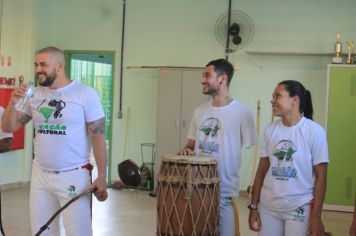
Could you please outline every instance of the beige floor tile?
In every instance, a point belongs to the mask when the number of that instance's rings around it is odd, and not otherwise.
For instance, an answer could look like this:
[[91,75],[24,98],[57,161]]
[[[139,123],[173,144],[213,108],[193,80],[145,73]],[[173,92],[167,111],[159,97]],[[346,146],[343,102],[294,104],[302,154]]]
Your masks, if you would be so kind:
[[[93,226],[94,236],[134,236],[138,235],[149,236],[154,236],[156,231],[156,198],[149,197],[147,192],[143,191],[125,189],[125,190],[108,189],[109,193],[108,201],[102,202],[93,201]],[[2,191],[2,218],[6,236],[30,236],[30,230],[28,206],[28,188],[20,188],[10,190]],[[332,232],[333,236],[346,236],[352,217],[351,213],[323,211],[323,219],[327,230]],[[241,236],[256,236],[257,234],[249,230],[247,222],[248,210],[246,207],[248,204],[248,198],[246,194],[242,194],[238,200],[241,230]]]

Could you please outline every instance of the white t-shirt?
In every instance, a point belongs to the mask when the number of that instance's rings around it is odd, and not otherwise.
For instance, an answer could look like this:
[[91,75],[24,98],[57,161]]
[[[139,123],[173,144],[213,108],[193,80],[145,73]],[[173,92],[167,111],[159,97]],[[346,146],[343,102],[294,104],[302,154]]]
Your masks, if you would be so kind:
[[239,171],[241,160],[241,147],[243,146],[247,148],[255,144],[257,140],[253,115],[252,111],[247,107],[240,103],[234,100],[229,105],[222,107],[213,107],[211,100],[195,109],[188,133],[188,139],[195,140],[195,153],[198,155],[206,155],[214,157],[218,162],[218,171],[220,179],[220,196],[225,197],[229,196],[234,197],[238,196],[239,186]]
[[33,118],[35,132],[34,147],[34,163],[43,169],[53,171],[58,171],[71,169],[88,163],[90,155],[91,148],[87,132],[87,123],[103,118],[104,114],[97,92],[92,88],[75,81],[73,81],[64,87],[57,89],[50,89],[47,87],[39,87],[35,88],[33,97],[30,98],[29,102],[26,106],[24,112]]
[[260,198],[261,204],[268,209],[277,211],[292,210],[309,202],[313,199],[314,181],[314,166],[321,163],[329,163],[327,141],[324,129],[314,121],[303,117],[297,124],[291,127],[284,126],[281,120],[278,120],[268,126],[265,131],[263,143],[260,152],[261,158],[269,157],[270,165],[269,169],[265,177]]
[[3,132],[1,128],[1,121],[4,110],[4,109],[1,105],[0,107],[0,139],[9,138],[9,137],[13,137],[12,133]]

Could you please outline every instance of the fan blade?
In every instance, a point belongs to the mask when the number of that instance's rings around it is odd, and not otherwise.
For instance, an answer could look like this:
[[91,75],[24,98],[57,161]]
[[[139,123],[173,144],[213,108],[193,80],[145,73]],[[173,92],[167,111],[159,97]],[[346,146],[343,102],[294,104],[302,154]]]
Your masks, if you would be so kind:
[[235,45],[239,45],[242,41],[241,37],[239,35],[235,35],[232,39],[232,41]]

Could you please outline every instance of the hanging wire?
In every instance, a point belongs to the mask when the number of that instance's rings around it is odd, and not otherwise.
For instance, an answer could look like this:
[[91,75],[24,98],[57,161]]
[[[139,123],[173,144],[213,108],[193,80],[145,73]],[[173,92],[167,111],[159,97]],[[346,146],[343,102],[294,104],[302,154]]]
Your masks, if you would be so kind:
[[229,31],[231,20],[231,7],[232,3],[231,0],[229,0],[228,13],[227,31],[226,34],[227,32],[226,43],[226,48],[225,50],[226,60],[228,60],[229,53],[229,49],[230,45],[229,46],[230,40],[229,35]]
[[121,44],[121,48],[120,67],[120,71],[119,96],[119,107],[118,118],[120,118],[121,119],[123,115],[122,112],[123,100],[122,102],[123,96],[123,80],[124,58],[124,46],[125,32],[125,28],[126,10],[126,0],[123,0],[123,8],[122,27]]

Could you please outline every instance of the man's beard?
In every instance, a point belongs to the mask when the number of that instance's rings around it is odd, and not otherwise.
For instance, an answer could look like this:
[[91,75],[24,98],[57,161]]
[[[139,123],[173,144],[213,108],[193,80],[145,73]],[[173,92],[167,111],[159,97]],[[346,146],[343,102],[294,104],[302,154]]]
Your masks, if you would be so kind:
[[203,94],[208,95],[213,95],[217,94],[220,88],[218,87],[208,87],[208,90],[206,91],[203,90]]
[[[56,78],[56,75],[54,74],[49,75],[41,73],[39,74],[37,74],[37,78],[39,82],[40,86],[48,87],[52,85]],[[46,79],[45,80],[41,82],[38,77],[39,77],[40,74],[42,74],[46,76]]]

